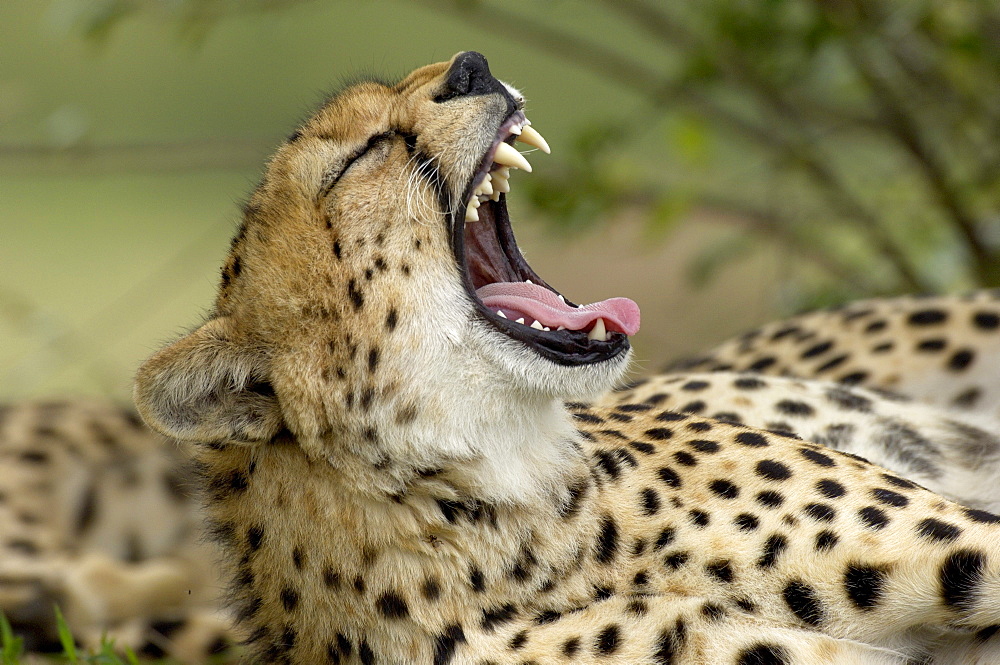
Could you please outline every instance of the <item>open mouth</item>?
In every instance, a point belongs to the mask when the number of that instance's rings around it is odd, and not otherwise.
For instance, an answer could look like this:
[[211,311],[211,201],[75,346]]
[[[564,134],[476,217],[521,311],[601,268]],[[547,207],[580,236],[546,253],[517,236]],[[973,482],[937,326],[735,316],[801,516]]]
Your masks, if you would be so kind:
[[[606,361],[629,349],[628,337],[639,329],[639,308],[628,298],[616,298],[581,306],[568,301],[535,273],[520,254],[511,228],[506,205],[506,196],[510,189],[511,169],[531,170],[530,164],[512,145],[517,140],[548,152],[548,146],[521,111],[515,111],[500,127],[492,144],[466,188],[464,201],[466,205],[452,222],[453,250],[464,275],[465,286],[482,317],[503,333],[531,348],[544,357],[563,365],[580,365]],[[464,221],[457,218],[464,212]]]

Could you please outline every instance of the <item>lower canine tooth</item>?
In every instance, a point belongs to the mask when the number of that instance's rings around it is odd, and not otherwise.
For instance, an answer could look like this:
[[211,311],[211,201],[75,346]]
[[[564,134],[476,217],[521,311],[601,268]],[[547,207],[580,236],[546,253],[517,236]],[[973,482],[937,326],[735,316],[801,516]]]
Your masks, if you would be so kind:
[[516,322],[520,324],[524,324],[524,319],[523,317],[516,319]]
[[530,327],[535,329],[542,330],[543,328],[539,321],[535,320],[531,325]]
[[606,330],[603,318],[598,318],[593,328],[588,334],[588,340],[606,341],[607,337]]

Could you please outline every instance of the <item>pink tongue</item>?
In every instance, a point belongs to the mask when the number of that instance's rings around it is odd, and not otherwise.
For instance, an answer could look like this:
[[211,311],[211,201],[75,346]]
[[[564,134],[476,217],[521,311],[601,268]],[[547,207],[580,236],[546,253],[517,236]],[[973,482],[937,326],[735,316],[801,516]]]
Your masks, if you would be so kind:
[[561,301],[555,293],[539,285],[516,282],[499,282],[483,286],[476,291],[478,297],[490,310],[513,310],[524,314],[555,330],[560,326],[573,330],[588,330],[598,318],[604,318],[606,330],[610,332],[621,332],[627,335],[633,335],[639,330],[640,314],[638,306],[630,299],[619,297],[574,308]]

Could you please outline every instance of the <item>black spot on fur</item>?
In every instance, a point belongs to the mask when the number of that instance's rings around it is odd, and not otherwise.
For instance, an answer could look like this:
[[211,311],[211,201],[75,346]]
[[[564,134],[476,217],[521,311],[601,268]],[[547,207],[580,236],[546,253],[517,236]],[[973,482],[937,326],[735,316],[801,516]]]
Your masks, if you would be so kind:
[[865,526],[874,530],[879,530],[883,528],[889,523],[889,519],[881,509],[873,506],[868,506],[858,511],[858,515]]
[[470,585],[475,592],[480,593],[485,592],[485,575],[481,569],[473,567],[470,572]]
[[756,474],[764,479],[778,482],[786,480],[791,477],[792,473],[788,466],[776,460],[760,460],[755,467]]
[[837,465],[833,458],[825,454],[810,448],[800,448],[799,453],[806,459],[820,466],[827,467],[831,467]]
[[458,644],[466,642],[466,637],[463,629],[460,624],[452,624],[444,628],[443,632],[435,638],[435,644],[433,665],[448,665],[454,657],[455,651]]
[[409,614],[408,606],[404,599],[395,592],[389,591],[379,596],[376,602],[379,610],[382,615],[388,618],[395,619],[406,618]]
[[801,359],[807,359],[815,357],[827,352],[833,347],[833,341],[826,341],[813,345],[801,353]]
[[605,627],[597,636],[594,647],[598,656],[608,656],[614,654],[618,649],[620,641],[620,628],[616,625],[612,624]]
[[980,552],[972,550],[959,550],[949,555],[941,567],[939,575],[942,597],[946,605],[965,611],[971,610],[974,604],[976,592],[980,585],[986,563],[986,556]]
[[735,436],[735,440],[739,443],[751,447],[765,447],[769,445],[768,439],[763,435],[757,432],[751,431],[744,431],[739,433]]
[[484,609],[480,625],[484,630],[491,631],[497,626],[511,621],[517,616],[517,610],[515,606],[511,604],[507,604],[501,607],[490,609]]
[[815,538],[815,551],[828,551],[835,547],[839,540],[839,537],[834,532],[826,530],[818,532]]
[[837,379],[839,384],[851,386],[861,384],[869,377],[869,373],[865,371],[856,371],[844,375]]
[[945,311],[937,309],[927,309],[913,312],[908,318],[908,324],[916,326],[923,326],[940,324],[946,321],[949,314]]
[[778,508],[785,503],[785,496],[779,492],[775,492],[771,490],[767,490],[762,492],[758,492],[756,498],[758,503],[766,508]]
[[264,537],[263,527],[255,526],[248,529],[246,539],[247,539],[247,543],[251,551],[256,551],[261,547]]
[[292,612],[297,607],[299,600],[299,594],[295,589],[288,587],[282,590],[280,595],[282,603],[286,612]]
[[712,430],[712,424],[706,421],[695,421],[687,424],[686,427],[689,430],[695,432],[704,432]]
[[983,510],[966,508],[962,510],[971,521],[982,523],[1000,523],[1000,516]]
[[915,348],[917,352],[930,353],[941,351],[947,346],[947,341],[942,338],[930,338],[919,341],[916,345]]
[[511,639],[508,645],[511,650],[519,650],[524,647],[528,640],[528,633],[526,630],[522,630],[514,635]]
[[845,590],[855,607],[863,611],[869,611],[875,608],[882,596],[886,580],[885,571],[876,567],[858,564],[850,564],[845,572],[844,581]]
[[674,627],[662,632],[656,642],[656,650],[653,654],[653,660],[656,665],[676,665],[676,659],[681,653],[685,646],[686,638],[686,625],[682,619],[678,619]]
[[719,444],[714,441],[697,439],[688,441],[687,444],[689,445],[699,452],[710,454],[717,452],[720,448]]
[[580,508],[583,499],[588,492],[590,485],[589,481],[585,478],[571,485],[568,489],[569,494],[565,502],[559,509],[560,518],[568,518],[577,514]]
[[788,548],[788,540],[783,534],[774,534],[769,537],[765,543],[763,551],[757,562],[757,566],[761,568],[771,568],[776,564],[779,557]]
[[933,518],[927,518],[920,521],[917,525],[916,532],[921,536],[935,541],[944,542],[951,542],[957,539],[961,535],[962,531],[959,527]]
[[561,648],[562,653],[567,659],[571,659],[575,657],[579,650],[580,642],[580,637],[573,637],[566,640],[563,644]]
[[628,445],[634,449],[644,454],[649,455],[653,454],[656,449],[653,445],[645,442],[637,441],[631,441]]
[[364,297],[362,292],[358,289],[356,281],[357,280],[351,279],[348,284],[348,296],[355,310],[360,310],[364,304]]
[[665,428],[652,428],[654,429],[649,429],[644,432],[645,437],[654,440],[664,440],[668,439],[673,435],[672,430]]
[[721,479],[715,479],[709,485],[709,489],[720,497],[727,499],[736,499],[739,495],[740,492],[738,487],[730,481]]
[[436,577],[432,577],[425,580],[421,588],[421,593],[424,598],[430,601],[436,601],[440,596],[441,590],[439,581]]
[[871,491],[873,496],[878,502],[894,507],[903,507],[907,506],[909,502],[908,498],[894,491],[882,488],[876,488]]
[[856,394],[844,389],[835,388],[826,392],[826,398],[840,408],[844,410],[866,413],[870,412],[872,408],[872,403],[870,399]]
[[358,654],[361,661],[362,665],[376,665],[376,660],[375,655],[367,641],[362,639],[358,648]]
[[747,366],[746,370],[753,372],[761,372],[777,363],[777,358],[770,356],[766,356],[761,358],[760,358]]
[[619,541],[618,538],[618,528],[614,519],[609,516],[604,516],[601,522],[601,526],[596,545],[595,560],[603,564],[608,564],[613,560],[617,553]]
[[744,390],[753,390],[761,388],[767,385],[763,380],[753,377],[741,377],[734,380],[733,384],[736,388]]
[[666,556],[664,559],[664,566],[669,569],[676,570],[680,568],[686,564],[690,557],[690,555],[686,552],[677,552]]
[[966,369],[973,361],[975,357],[975,352],[969,349],[962,349],[952,355],[948,362],[948,369],[955,371],[961,371]]
[[775,409],[780,412],[787,415],[807,417],[812,415],[816,412],[811,405],[801,401],[789,400],[785,399],[780,401],[775,404]]
[[978,328],[982,330],[995,330],[1000,328],[1000,315],[994,312],[988,312],[982,311],[974,314],[973,319],[973,324]]
[[804,507],[804,512],[810,517],[818,521],[829,522],[835,518],[836,514],[835,510],[826,504],[810,503]]
[[725,560],[708,563],[705,567],[706,573],[720,582],[731,583],[735,577],[730,562]]
[[685,451],[677,451],[672,456],[677,463],[683,466],[694,467],[697,463],[697,459],[691,454]]
[[759,519],[754,515],[747,513],[743,513],[734,518],[734,524],[744,531],[751,531],[756,530],[759,526]]
[[645,488],[640,493],[640,501],[645,515],[649,516],[654,515],[660,510],[661,504],[659,496],[657,492],[650,488]]
[[692,380],[682,385],[680,389],[687,391],[700,391],[706,389],[710,387],[709,383],[705,381],[696,380]]
[[801,581],[793,580],[787,584],[783,590],[782,595],[789,609],[803,622],[814,627],[819,626],[823,620],[823,610],[813,588]]
[[757,644],[747,648],[740,652],[737,659],[737,665],[790,665],[790,660],[788,654],[784,647],[774,644]]
[[846,491],[843,485],[836,481],[831,479],[824,479],[817,482],[816,487],[817,491],[827,498],[838,498],[845,495]]
[[660,467],[657,472],[661,480],[668,486],[675,489],[680,488],[682,484],[680,476],[674,471],[668,467]]
[[689,518],[692,524],[697,527],[702,528],[708,525],[710,521],[710,517],[708,513],[700,510],[691,510],[689,513]]

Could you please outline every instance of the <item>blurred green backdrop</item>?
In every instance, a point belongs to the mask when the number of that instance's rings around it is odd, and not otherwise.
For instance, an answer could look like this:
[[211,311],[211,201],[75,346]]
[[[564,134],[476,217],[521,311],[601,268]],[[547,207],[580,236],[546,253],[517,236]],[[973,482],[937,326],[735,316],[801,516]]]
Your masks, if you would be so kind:
[[1000,286],[1000,12],[997,1],[705,0],[670,4],[651,0],[407,0],[363,2],[300,0],[11,0],[0,9],[0,398],[81,392],[127,397],[132,371],[141,358],[197,320],[210,302],[241,199],[251,190],[266,156],[324,94],[359,72],[393,77],[470,48],[488,55],[494,74],[527,92],[529,116],[553,147],[553,155],[533,157],[534,174],[523,174],[510,206],[521,244],[537,270],[577,302],[627,294],[643,308],[643,328],[636,340],[640,372],[788,311],[869,295]]

